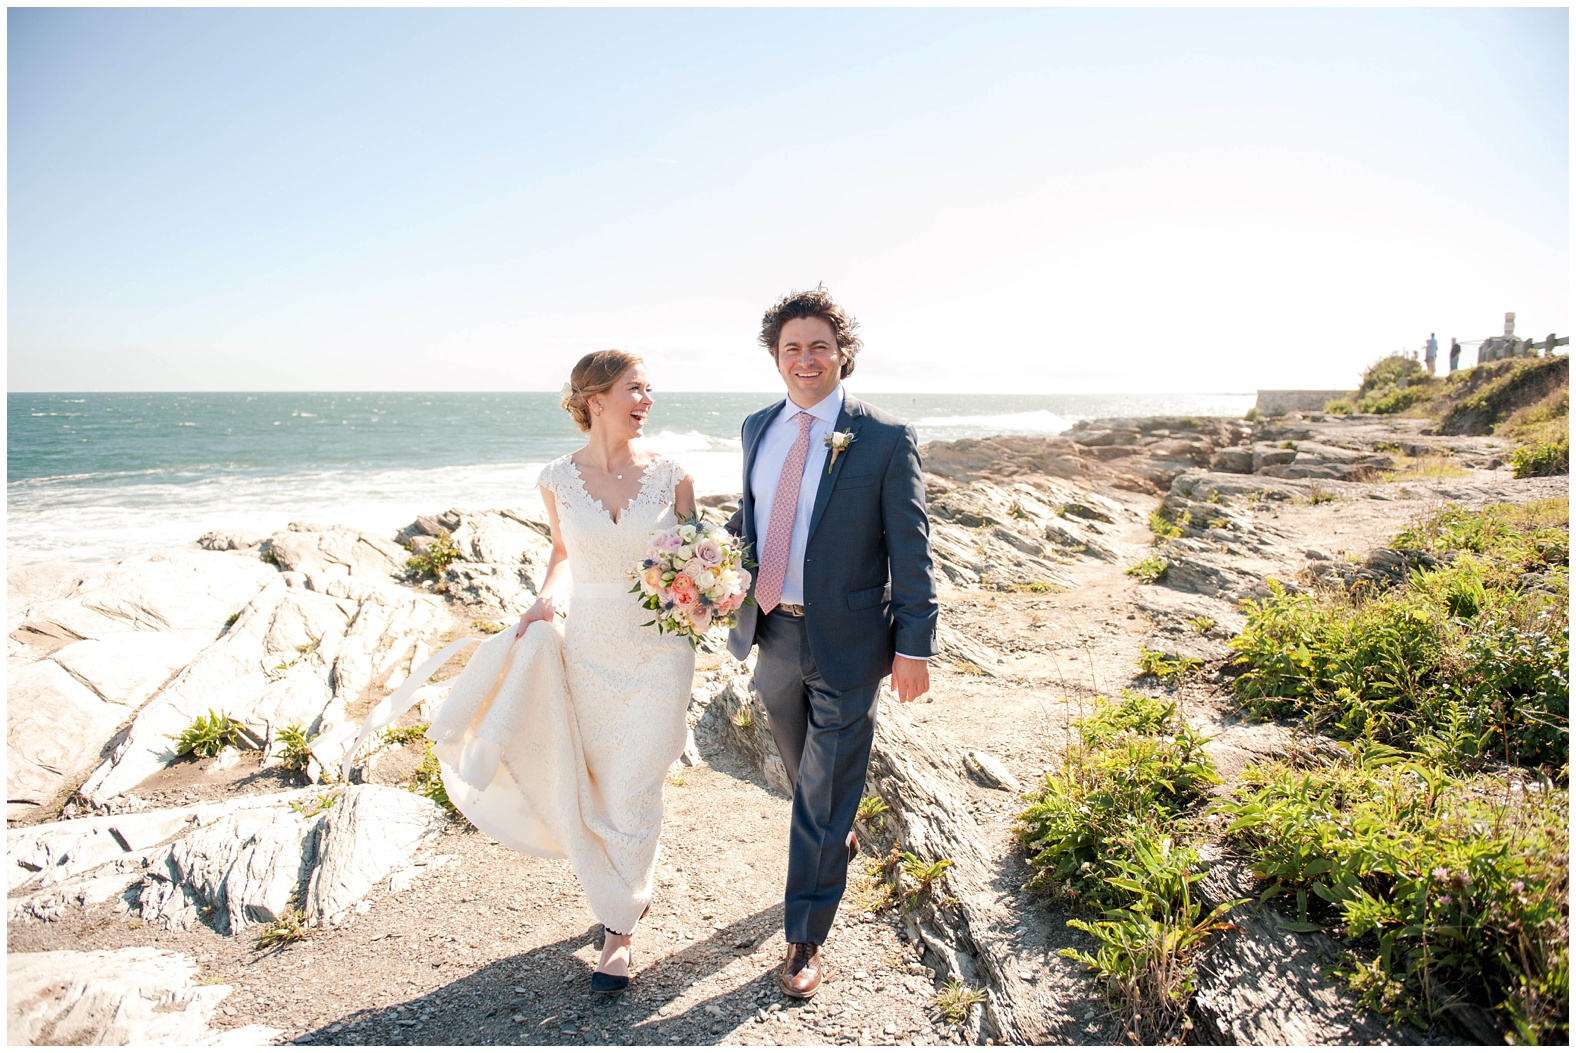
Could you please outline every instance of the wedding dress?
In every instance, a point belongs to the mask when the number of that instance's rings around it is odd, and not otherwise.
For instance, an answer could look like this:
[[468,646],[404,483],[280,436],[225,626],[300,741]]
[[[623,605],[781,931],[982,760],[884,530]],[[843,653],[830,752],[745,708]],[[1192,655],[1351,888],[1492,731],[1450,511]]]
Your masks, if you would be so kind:
[[[438,709],[428,728],[450,800],[477,828],[512,848],[534,855],[568,858],[597,918],[613,931],[629,933],[650,901],[662,821],[664,776],[685,747],[695,652],[682,638],[659,635],[630,589],[629,571],[644,557],[648,539],[657,529],[675,526],[674,488],[687,474],[674,460],[660,457],[647,466],[636,494],[616,519],[592,496],[567,455],[546,465],[538,481],[554,498],[573,585],[563,630],[548,622],[533,622],[518,641],[513,626],[482,642]],[[367,719],[393,720],[398,706]],[[442,652],[427,664],[437,669]]]

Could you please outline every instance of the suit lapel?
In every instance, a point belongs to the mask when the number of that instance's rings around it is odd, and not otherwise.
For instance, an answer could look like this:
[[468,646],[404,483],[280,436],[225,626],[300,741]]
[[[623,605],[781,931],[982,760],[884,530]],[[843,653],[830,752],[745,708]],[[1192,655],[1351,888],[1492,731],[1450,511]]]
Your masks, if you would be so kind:
[[[832,461],[832,451],[828,451],[829,470],[822,470],[806,538],[812,538],[830,498],[836,482],[848,459],[849,449]],[[859,424],[862,419],[862,405],[845,391],[845,399],[833,430],[851,432],[857,442]]]

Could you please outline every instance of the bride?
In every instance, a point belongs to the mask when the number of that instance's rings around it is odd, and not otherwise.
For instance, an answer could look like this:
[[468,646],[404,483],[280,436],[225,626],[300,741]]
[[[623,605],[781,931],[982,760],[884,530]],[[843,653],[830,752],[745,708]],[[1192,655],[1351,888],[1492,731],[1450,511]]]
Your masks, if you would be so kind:
[[665,774],[684,749],[695,652],[681,637],[659,635],[630,589],[628,573],[644,555],[651,534],[695,513],[693,481],[680,465],[637,444],[653,401],[642,359],[619,350],[588,354],[575,365],[562,404],[588,439],[585,446],[544,466],[538,481],[552,534],[552,554],[537,599],[515,626],[484,642],[455,683],[429,728],[451,800],[478,828],[517,850],[549,858],[567,856],[605,933],[600,962],[591,979],[592,991],[615,993],[629,984],[633,932],[650,906],[662,819]]

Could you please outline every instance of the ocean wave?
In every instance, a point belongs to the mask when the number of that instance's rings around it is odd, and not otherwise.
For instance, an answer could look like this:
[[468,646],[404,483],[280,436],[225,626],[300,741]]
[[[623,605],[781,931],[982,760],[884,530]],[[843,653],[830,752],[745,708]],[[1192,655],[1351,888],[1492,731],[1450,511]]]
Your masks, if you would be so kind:
[[678,431],[661,430],[645,438],[648,444],[662,454],[679,459],[685,454],[698,453],[738,453],[742,451],[741,440],[736,436],[729,437],[708,435],[697,430]]
[[[209,530],[232,530],[264,538],[294,521],[333,523],[389,536],[421,514],[433,514],[449,509],[506,508],[539,513],[543,507],[535,483],[544,461],[536,461],[414,469],[330,469],[285,473],[250,474],[221,470],[177,479],[167,470],[94,474],[120,476],[115,486],[92,486],[82,476],[32,480],[9,487],[7,557],[12,565],[50,561],[97,562],[187,545]],[[693,477],[698,494],[735,492],[739,486],[743,454],[725,449],[696,449],[678,457]]]
[[1060,415],[1047,410],[1009,413],[927,417],[913,421],[915,428],[933,430],[967,430],[990,434],[1057,434],[1068,429],[1079,418]]

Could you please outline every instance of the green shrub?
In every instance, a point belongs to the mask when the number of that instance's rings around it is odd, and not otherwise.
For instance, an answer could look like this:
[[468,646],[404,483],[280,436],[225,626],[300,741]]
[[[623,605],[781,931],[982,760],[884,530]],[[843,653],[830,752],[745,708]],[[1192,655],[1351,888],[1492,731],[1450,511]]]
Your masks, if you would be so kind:
[[1046,776],[1038,797],[1019,817],[1016,832],[1034,875],[1030,885],[1102,908],[1100,920],[1073,919],[1068,924],[1093,936],[1100,944],[1093,955],[1069,948],[1058,953],[1082,962],[1102,977],[1133,1041],[1177,1040],[1186,1032],[1186,1010],[1196,983],[1191,959],[1207,934],[1223,927],[1219,917],[1241,901],[1231,901],[1206,915],[1189,890],[1202,875],[1197,851],[1177,841],[1195,829],[1191,813],[1218,779],[1198,736],[1180,718],[1175,701],[1125,692],[1119,700],[1096,699],[1094,713],[1076,724],[1081,740],[1069,750],[1065,770]]
[[1343,972],[1374,1007],[1424,1024],[1445,1019],[1447,1009],[1459,1002],[1502,1013],[1520,1041],[1565,1042],[1568,1033],[1567,796],[1548,784],[1522,786],[1476,777],[1463,779],[1381,748],[1353,749],[1345,762],[1309,772],[1276,762],[1244,773],[1245,790],[1217,809],[1230,819],[1228,836],[1251,855],[1254,871],[1272,882],[1263,899],[1286,895],[1296,902],[1297,928],[1324,929],[1348,941],[1353,953]]
[[1356,412],[1368,414],[1397,414],[1428,397],[1428,390],[1420,384],[1404,387],[1386,387],[1363,396],[1356,402]]
[[176,756],[191,755],[202,758],[215,757],[225,746],[240,746],[241,734],[246,730],[243,724],[230,718],[226,714],[210,709],[206,716],[200,716],[177,736],[167,736],[176,742]]
[[446,532],[442,532],[431,541],[425,552],[413,554],[406,562],[406,567],[425,577],[438,578],[444,570],[462,554],[453,544],[451,536]]
[[1134,577],[1145,583],[1156,583],[1165,577],[1168,567],[1167,561],[1160,556],[1151,555],[1123,572],[1127,575]]
[[1330,400],[1325,403],[1323,411],[1328,414],[1349,415],[1357,412],[1354,400],[1343,397]]
[[1139,822],[1166,822],[1198,802],[1217,779],[1213,765],[1202,750],[1206,740],[1181,721],[1174,702],[1127,692],[1118,701],[1096,698],[1094,715],[1077,723],[1082,742],[1071,749],[1063,771],[1047,774],[1036,801],[1019,816],[1017,834],[1021,844],[1030,852],[1031,886],[1104,904],[1120,892],[1108,882],[1119,875],[1120,845],[1149,840],[1132,825]]
[[383,737],[386,742],[397,745],[405,745],[422,741],[430,725],[423,723],[419,724],[388,728],[383,733]]
[[282,728],[276,733],[275,740],[278,747],[277,754],[285,765],[294,770],[304,770],[314,755],[306,736],[305,728],[298,724]]
[[1144,648],[1141,652],[1138,664],[1142,673],[1174,684],[1179,682],[1203,664],[1201,659],[1179,654],[1173,655],[1160,651],[1155,651]]
[[408,786],[411,791],[434,802],[451,814],[458,810],[449,797],[443,782],[440,765],[429,743],[424,760],[413,774]]
[[1167,540],[1183,537],[1183,528],[1171,519],[1163,506],[1150,514],[1148,521],[1153,537],[1153,543],[1159,544]]
[[1421,364],[1409,355],[1397,353],[1379,359],[1365,370],[1357,393],[1359,397],[1389,388],[1409,387],[1426,379],[1426,374]]
[[1304,715],[1312,724],[1341,737],[1373,741],[1420,752],[1445,765],[1473,768],[1496,762],[1536,765],[1553,774],[1568,762],[1568,529],[1556,524],[1569,517],[1566,503],[1556,500],[1523,506],[1497,505],[1476,511],[1452,508],[1401,533],[1395,546],[1455,558],[1432,568],[1416,567],[1402,584],[1381,593],[1292,595],[1272,581],[1268,599],[1244,601],[1247,623],[1232,643],[1235,695],[1248,712],[1262,716]]
[[1536,443],[1519,446],[1511,453],[1511,462],[1514,478],[1521,478],[1569,474],[1569,437],[1563,437],[1553,441]]

